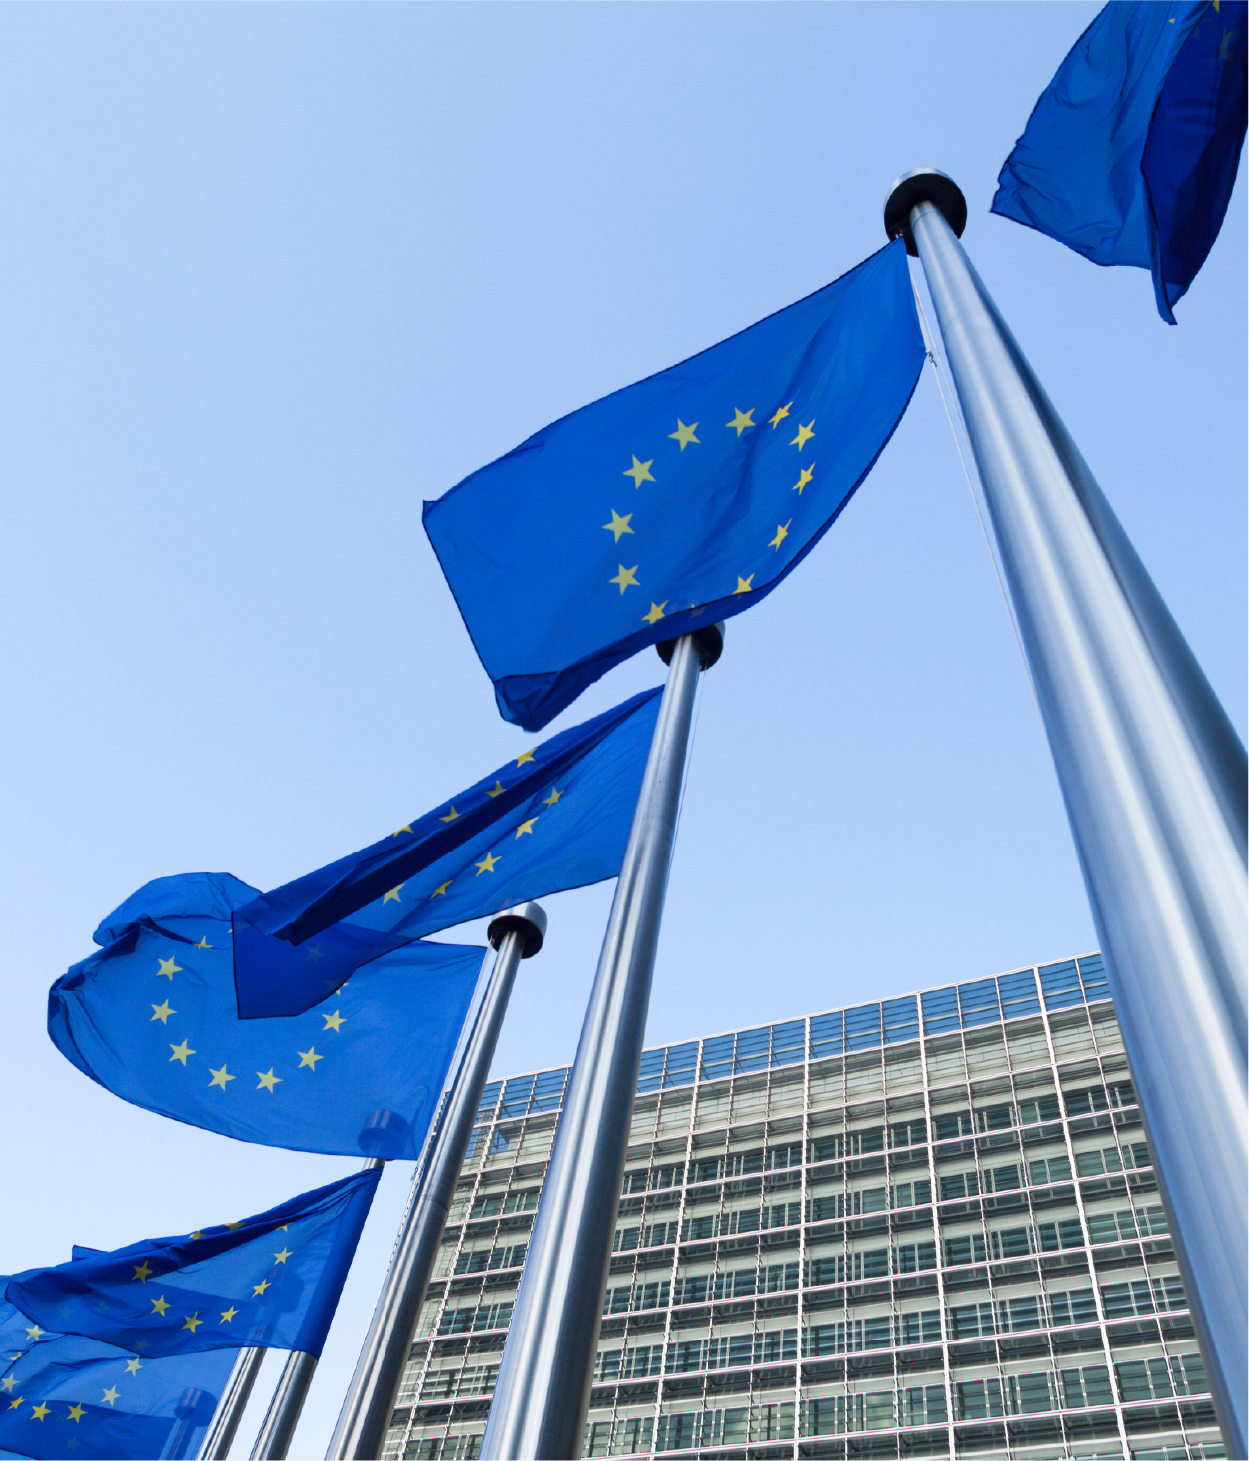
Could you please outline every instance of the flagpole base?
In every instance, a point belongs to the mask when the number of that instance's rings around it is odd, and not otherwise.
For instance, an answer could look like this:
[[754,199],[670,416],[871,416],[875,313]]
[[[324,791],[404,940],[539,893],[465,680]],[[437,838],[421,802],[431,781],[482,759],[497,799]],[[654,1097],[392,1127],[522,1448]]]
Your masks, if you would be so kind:
[[890,241],[900,236],[905,240],[908,256],[919,257],[911,225],[911,212],[918,204],[926,202],[933,204],[946,219],[956,237],[961,237],[965,229],[968,214],[966,200],[960,188],[949,176],[934,168],[920,168],[905,173],[895,181],[884,205],[884,226]]

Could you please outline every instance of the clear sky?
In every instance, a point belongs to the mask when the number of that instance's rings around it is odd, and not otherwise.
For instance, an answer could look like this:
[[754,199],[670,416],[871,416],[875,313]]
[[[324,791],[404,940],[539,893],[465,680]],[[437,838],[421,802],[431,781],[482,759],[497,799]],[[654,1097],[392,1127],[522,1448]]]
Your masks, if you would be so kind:
[[[1100,270],[1053,242],[987,213],[997,173],[1042,88],[1097,6],[1070,4],[0,6],[0,458],[5,488],[3,1005],[0,1088],[7,1197],[0,1217],[5,1271],[252,1213],[349,1170],[352,1162],[244,1146],[127,1106],[70,1068],[43,1033],[47,985],[89,951],[97,921],[148,878],[204,868],[270,887],[356,848],[467,785],[533,741],[503,722],[420,527],[420,506],[558,415],[684,357],[826,283],[882,245],[881,203],[898,173],[934,163],[962,184],[971,207],[965,245],[1127,528],[1242,734],[1245,721],[1246,238],[1243,176],[1211,258],[1167,328],[1143,270]],[[782,589],[730,625],[724,659],[706,678],[651,1003],[648,1044],[698,1037],[1090,950],[1095,938],[1045,740],[930,370],[895,438],[838,525]],[[548,948],[524,968],[495,1066],[503,1074],[570,1061],[610,897],[607,887],[551,898]],[[322,1455],[383,1273],[410,1175],[387,1172],[292,1454]],[[579,722],[662,677],[650,651],[595,685],[552,729]],[[261,1408],[255,1400],[235,1452],[247,1455]]]

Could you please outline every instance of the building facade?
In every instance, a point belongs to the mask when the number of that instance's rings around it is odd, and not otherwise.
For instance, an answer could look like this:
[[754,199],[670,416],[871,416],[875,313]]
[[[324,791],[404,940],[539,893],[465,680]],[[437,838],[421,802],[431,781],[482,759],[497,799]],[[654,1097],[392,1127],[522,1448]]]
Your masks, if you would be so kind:
[[[1167,1461],[1224,1455],[1100,956],[1093,956],[644,1052],[604,1305],[582,1455],[751,1458],[956,1456]],[[470,1461],[478,1452],[568,1072],[558,1068],[488,1086],[383,1452],[384,1460]]]

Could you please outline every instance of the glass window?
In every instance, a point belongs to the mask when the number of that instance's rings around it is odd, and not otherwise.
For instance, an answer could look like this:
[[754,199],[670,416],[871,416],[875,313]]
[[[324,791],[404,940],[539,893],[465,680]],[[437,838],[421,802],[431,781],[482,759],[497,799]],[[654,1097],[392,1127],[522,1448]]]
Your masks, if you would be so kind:
[[1075,960],[1069,960],[1062,963],[1041,967],[1039,971],[1042,991],[1047,1009],[1063,1008],[1083,1003],[1084,997]]
[[924,993],[921,998],[925,1034],[932,1034],[959,1029],[959,1016],[957,990],[953,987]]

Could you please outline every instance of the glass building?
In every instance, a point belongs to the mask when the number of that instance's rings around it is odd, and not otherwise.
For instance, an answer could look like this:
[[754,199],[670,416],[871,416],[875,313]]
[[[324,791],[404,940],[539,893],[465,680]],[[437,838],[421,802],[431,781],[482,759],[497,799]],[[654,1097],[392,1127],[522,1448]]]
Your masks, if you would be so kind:
[[[583,1446],[584,1456],[1136,1458],[1141,1461],[1225,1456],[1100,956],[1092,956],[648,1051],[643,1055]],[[557,1068],[488,1086],[382,1456],[454,1461],[477,1456],[568,1073]]]

